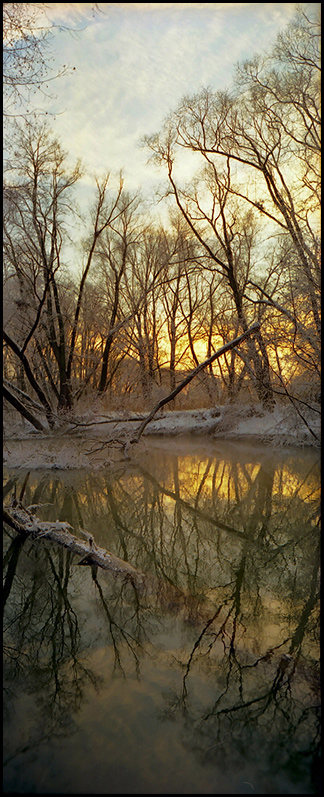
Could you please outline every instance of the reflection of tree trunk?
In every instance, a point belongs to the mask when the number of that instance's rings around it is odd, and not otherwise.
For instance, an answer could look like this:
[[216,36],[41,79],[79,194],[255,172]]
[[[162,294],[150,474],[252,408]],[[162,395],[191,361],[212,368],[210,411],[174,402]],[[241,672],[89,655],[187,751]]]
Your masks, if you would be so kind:
[[31,497],[30,501],[32,505],[36,505],[38,504],[42,494],[44,491],[46,484],[46,476],[43,476],[38,483],[36,488],[34,492]]
[[128,556],[123,530],[129,531],[125,527],[120,518],[118,512],[112,489],[110,484],[107,484],[107,499],[112,515],[119,538],[121,546],[123,552],[123,556],[126,561],[128,560]]
[[189,657],[187,664],[185,673],[183,677],[183,685],[182,698],[185,699],[188,693],[187,692],[186,680],[189,674],[192,661],[194,655],[196,651],[199,647],[206,633],[210,627],[218,617],[224,605],[220,605],[217,609],[215,613],[208,620],[195,643]]
[[[114,650],[115,662],[114,671],[118,667],[124,675],[124,672],[121,661],[121,657],[118,644],[120,640],[126,642],[128,648],[134,657],[138,669],[139,661],[136,648],[139,643],[139,640],[134,639],[133,635],[127,632],[124,623],[124,627],[116,622],[112,614],[107,601],[104,596],[103,591],[98,579],[96,568],[92,568],[92,579],[98,591],[101,603],[109,624],[109,628]],[[135,595],[135,610],[138,613],[139,602],[137,592]],[[136,592],[136,588],[133,582],[133,587]]]
[[174,517],[174,531],[173,550],[178,536],[180,541],[187,573],[190,579],[190,568],[187,555],[187,546],[185,536],[183,531],[182,514],[182,505],[180,497],[179,469],[178,467],[178,456],[173,456],[173,469],[174,491],[175,496]]
[[7,601],[15,575],[19,557],[21,549],[26,541],[28,534],[26,533],[15,538],[11,543],[3,559],[3,566],[5,567],[8,561],[7,571],[3,587],[3,610],[4,610],[6,601]]
[[8,495],[15,486],[17,481],[17,477],[13,478],[10,478],[3,487],[3,499]]
[[198,506],[198,502],[203,489],[203,487],[209,474],[212,463],[212,458],[209,458],[204,472],[201,479],[200,483],[197,489],[194,504],[197,509]]
[[182,507],[195,516],[209,523],[218,529],[226,531],[234,535],[243,540],[248,540],[246,533],[224,523],[216,518],[215,515],[210,515],[197,507],[192,505],[183,499],[173,491],[166,488],[162,485],[148,472],[141,467],[141,471],[145,477],[155,485],[162,494],[172,498],[173,500],[178,502]]
[[25,374],[24,369],[22,364],[21,362],[18,366],[17,381],[18,388],[23,391],[26,391],[25,378]]
[[253,485],[256,491],[255,502],[253,511],[249,515],[247,530],[248,532],[253,534],[259,525],[262,518],[262,523],[260,531],[259,538],[263,538],[267,530],[269,520],[271,516],[272,508],[272,495],[274,483],[274,464],[269,472],[261,466]]
[[221,604],[216,610],[214,614],[208,619],[204,627],[194,645],[187,662],[186,671],[183,678],[182,700],[186,698],[188,693],[187,691],[186,680],[189,674],[194,654],[199,648],[206,633],[221,614],[222,621],[219,630],[214,633],[214,641],[209,643],[209,651],[220,635],[223,636],[226,631],[226,626],[231,616],[234,609],[234,615],[232,621],[232,633],[230,637],[230,657],[235,657],[235,641],[237,626],[237,621],[239,617],[241,608],[241,592],[243,584],[246,562],[246,557],[242,556],[241,562],[235,574],[234,585],[234,589],[232,593],[232,604],[224,619],[222,614],[225,604]]
[[72,526],[73,524],[73,507],[72,490],[67,488],[64,492],[63,502],[61,510],[59,514],[59,520],[66,522]]
[[316,559],[313,570],[310,588],[310,593],[302,612],[300,618],[299,622],[292,638],[289,653],[292,654],[296,649],[299,650],[306,630],[307,622],[314,607],[318,601],[319,597],[319,577],[320,565],[319,552],[316,551]]

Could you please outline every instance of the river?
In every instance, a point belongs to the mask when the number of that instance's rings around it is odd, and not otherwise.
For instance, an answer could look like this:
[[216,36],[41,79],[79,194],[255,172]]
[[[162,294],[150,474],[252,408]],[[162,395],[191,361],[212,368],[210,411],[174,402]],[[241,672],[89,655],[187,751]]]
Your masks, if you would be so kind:
[[44,520],[64,520],[93,534],[96,542],[147,575],[142,589],[132,579],[78,563],[78,557],[51,543],[18,536],[6,525],[4,535],[4,792],[56,794],[313,794],[319,792],[319,498],[320,476],[319,453],[310,449],[278,449],[219,441],[181,438],[151,442],[136,459],[98,470],[5,470],[5,501],[23,492],[23,503]]

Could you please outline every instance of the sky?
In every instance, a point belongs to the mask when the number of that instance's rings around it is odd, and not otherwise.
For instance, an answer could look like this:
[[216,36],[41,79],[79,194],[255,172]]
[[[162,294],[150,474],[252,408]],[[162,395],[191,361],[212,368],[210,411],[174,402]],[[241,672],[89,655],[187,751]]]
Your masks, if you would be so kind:
[[[183,95],[191,95],[208,86],[216,90],[230,87],[236,63],[267,49],[294,15],[296,3],[98,3],[99,11],[94,13],[92,3],[50,3],[46,5],[48,21],[60,27],[54,28],[49,54],[53,59],[51,66],[59,71],[64,64],[70,67],[67,74],[50,83],[51,98],[37,97],[37,108],[42,107],[49,112],[50,125],[73,161],[81,157],[85,171],[82,183],[85,196],[94,184],[94,175],[101,176],[108,170],[116,176],[122,168],[128,191],[139,191],[153,203],[154,193],[162,174],[148,159],[150,153],[142,144],[143,136],[158,132],[169,113],[175,110]],[[189,168],[184,158],[183,169]],[[320,4],[309,4],[314,8]]]
[[99,176],[108,170],[114,175],[123,170],[126,188],[131,191],[141,190],[143,194],[152,197],[161,173],[152,163],[148,164],[149,152],[142,145],[143,136],[158,132],[168,114],[174,110],[184,95],[190,95],[208,86],[214,89],[225,89],[230,86],[236,63],[268,48],[294,14],[295,3],[99,3],[99,13],[94,13],[92,3],[48,3],[47,10],[48,19],[64,29],[54,29],[49,55],[55,57],[51,67],[60,69],[64,63],[71,68],[66,75],[50,83],[51,98],[47,100],[38,97],[37,107],[42,107],[51,113],[50,125],[73,160],[81,158],[85,168],[83,187],[93,184],[94,173]]

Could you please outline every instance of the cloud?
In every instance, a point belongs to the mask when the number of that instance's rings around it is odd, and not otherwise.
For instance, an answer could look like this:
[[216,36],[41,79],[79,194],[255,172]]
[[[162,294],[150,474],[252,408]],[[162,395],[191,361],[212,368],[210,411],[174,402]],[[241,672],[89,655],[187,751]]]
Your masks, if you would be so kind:
[[52,20],[78,23],[81,33],[74,37],[57,31],[55,38],[57,63],[70,63],[76,70],[55,84],[58,96],[51,109],[65,112],[57,116],[54,127],[73,157],[81,157],[90,171],[118,170],[122,167],[131,187],[153,185],[157,177],[157,169],[146,165],[148,154],[138,146],[142,136],[159,131],[167,115],[176,108],[183,96],[197,92],[205,85],[219,90],[230,86],[236,62],[250,57],[257,51],[267,47],[294,12],[294,3],[99,3],[103,13],[92,15],[92,3],[58,3],[49,5]]

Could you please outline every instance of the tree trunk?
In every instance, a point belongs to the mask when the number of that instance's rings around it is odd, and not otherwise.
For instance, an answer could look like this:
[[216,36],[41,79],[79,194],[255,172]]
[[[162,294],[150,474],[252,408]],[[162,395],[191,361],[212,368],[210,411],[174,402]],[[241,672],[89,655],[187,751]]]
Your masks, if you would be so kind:
[[44,409],[46,417],[51,428],[53,428],[54,424],[53,414],[52,409],[43,391],[35,378],[26,355],[21,351],[19,347],[10,337],[7,333],[3,332],[3,338],[5,341],[20,360],[24,368],[27,379],[35,391]]
[[3,395],[6,400],[28,421],[39,431],[45,431],[45,428],[39,420],[34,417],[30,411],[26,409],[24,405],[14,396],[10,392],[4,385],[3,388]]

